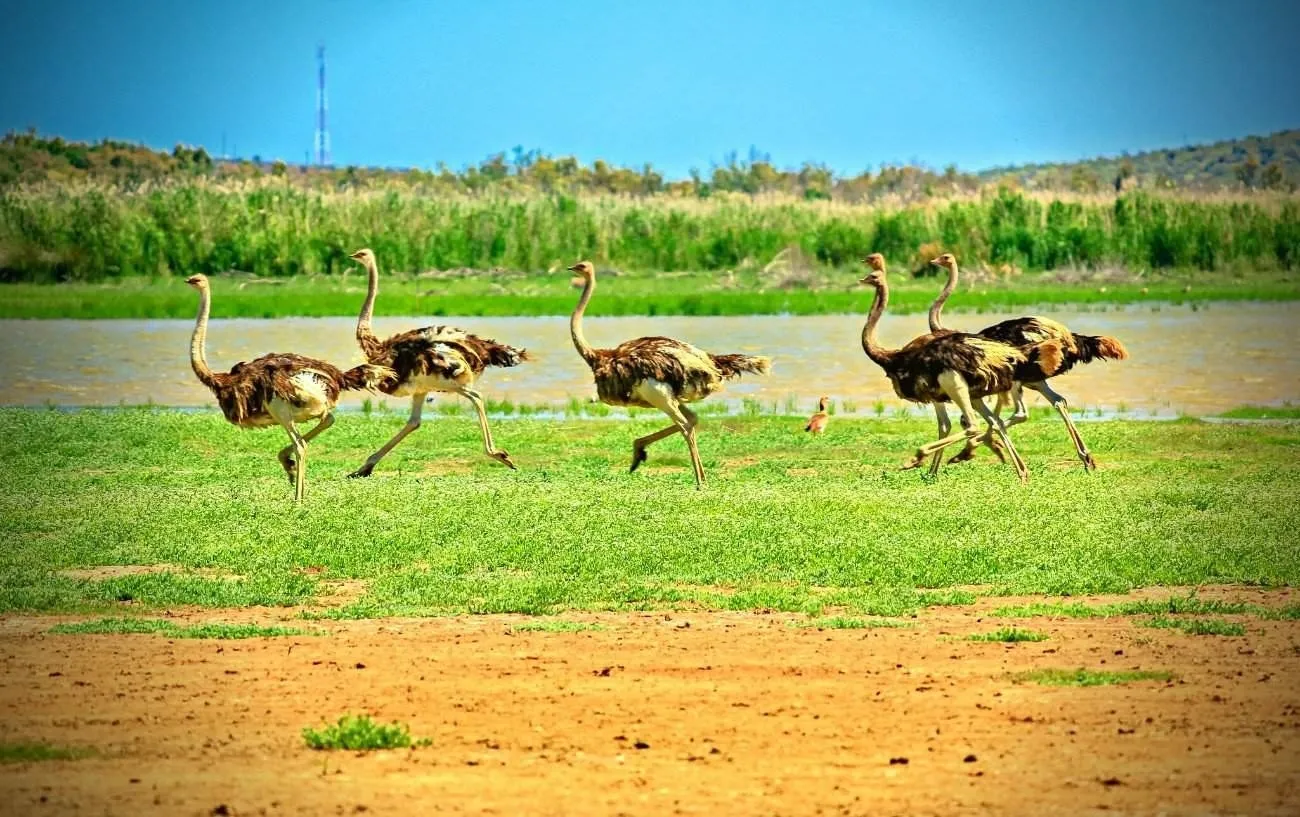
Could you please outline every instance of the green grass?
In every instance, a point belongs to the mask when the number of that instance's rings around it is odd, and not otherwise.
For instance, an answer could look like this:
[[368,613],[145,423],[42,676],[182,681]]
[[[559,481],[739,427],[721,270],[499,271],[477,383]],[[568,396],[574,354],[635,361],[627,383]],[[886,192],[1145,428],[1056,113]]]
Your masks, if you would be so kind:
[[1222,413],[1218,416],[1223,418],[1236,419],[1300,419],[1300,406],[1296,406],[1288,401],[1279,406],[1241,406]]
[[510,629],[516,632],[548,632],[552,633],[565,632],[598,631],[606,629],[605,627],[597,623],[548,619],[537,619],[537,620],[512,623]]
[[430,744],[429,740],[423,739],[413,742],[408,727],[397,722],[387,725],[376,723],[367,715],[344,715],[336,722],[319,729],[307,727],[302,730],[302,736],[307,747],[314,750],[335,750],[362,751],[406,748]]
[[1156,616],[1144,622],[1144,626],[1156,628],[1176,629],[1191,635],[1236,636],[1242,636],[1246,634],[1245,628],[1242,624],[1221,619],[1181,618],[1170,618],[1162,616]]
[[[740,276],[742,284],[733,289],[719,289],[716,273],[694,273],[664,277],[646,272],[604,279],[588,313],[593,316],[648,315],[852,314],[865,312],[870,303],[870,292],[855,285],[861,269],[825,270],[817,290],[763,290],[753,274]],[[953,314],[1072,304],[1125,305],[1245,300],[1280,301],[1300,299],[1300,282],[1293,276],[1260,272],[1241,279],[1187,272],[1107,285],[1105,294],[1086,284],[1059,283],[1046,275],[1026,274],[1011,281],[962,290],[950,306]],[[377,307],[379,315],[459,316],[549,316],[570,314],[578,296],[565,278],[539,273],[512,281],[484,275],[433,283],[407,278],[384,278]],[[197,305],[195,292],[176,279],[139,277],[108,283],[0,283],[0,318],[192,319]],[[365,293],[357,277],[322,276],[281,279],[272,285],[241,286],[241,279],[216,276],[214,283],[214,315],[221,317],[356,316]],[[891,284],[890,314],[925,312],[936,293],[938,282],[899,275]]]
[[1169,682],[1176,677],[1168,671],[1093,671],[1080,668],[1075,670],[1061,669],[1047,669],[1028,671],[1013,675],[1012,680],[1018,683],[1034,683],[1047,686],[1077,686],[1081,687],[1124,684],[1152,680]]
[[93,621],[58,624],[48,631],[53,634],[79,635],[88,634],[154,634],[172,638],[201,639],[238,639],[309,635],[314,634],[300,628],[291,628],[275,626],[269,627],[247,624],[209,623],[187,626],[181,626],[167,620],[131,618],[106,618]]
[[1089,605],[1079,602],[1066,604],[1042,603],[998,608],[991,614],[999,617],[1022,618],[1045,617],[1086,618],[1099,618],[1142,615],[1156,616],[1173,615],[1205,615],[1264,614],[1265,609],[1248,603],[1201,599],[1194,596],[1172,596],[1157,600],[1135,600],[1106,605]]
[[798,623],[800,627],[820,629],[863,629],[886,628],[905,628],[911,626],[908,622],[898,621],[887,619],[870,619],[858,617],[842,616],[829,616]]
[[87,756],[92,752],[87,749],[58,747],[40,743],[10,742],[0,742],[0,765],[43,761],[76,759]]
[[[224,607],[310,605],[330,592],[320,579],[364,581],[365,594],[344,606],[313,609],[320,618],[655,609],[770,610],[815,616],[905,616],[931,605],[970,603],[975,595],[957,587],[985,585],[1007,594],[1079,595],[1218,582],[1275,585],[1300,582],[1300,553],[1293,545],[1299,490],[1300,427],[1282,425],[1109,421],[1088,423],[1083,433],[1105,467],[1091,475],[1078,468],[1056,425],[1025,424],[1016,440],[1032,470],[1028,487],[990,458],[944,469],[935,483],[896,468],[933,430],[932,419],[837,417],[841,444],[813,446],[779,417],[705,418],[698,437],[709,484],[697,493],[681,438],[665,439],[636,474],[626,473],[632,438],[658,427],[663,420],[502,419],[493,433],[521,467],[514,473],[482,456],[477,426],[469,417],[430,419],[365,481],[344,477],[405,420],[400,414],[346,414],[311,446],[306,503],[295,507],[275,457],[283,434],[235,430],[216,413],[141,409],[64,412],[4,408],[0,423],[0,612],[79,612],[120,615],[127,600],[133,614],[185,605]],[[61,576],[60,571],[103,565],[172,565],[189,572],[131,575],[98,581]],[[1174,600],[1175,612],[1229,615],[1232,608]],[[789,468],[817,470],[817,491],[786,475]]]
[[1048,639],[1047,635],[1033,631],[1020,629],[1013,627],[1004,627],[990,633],[975,634],[968,636],[966,640],[972,641],[1013,643],[1024,642],[1040,642]]

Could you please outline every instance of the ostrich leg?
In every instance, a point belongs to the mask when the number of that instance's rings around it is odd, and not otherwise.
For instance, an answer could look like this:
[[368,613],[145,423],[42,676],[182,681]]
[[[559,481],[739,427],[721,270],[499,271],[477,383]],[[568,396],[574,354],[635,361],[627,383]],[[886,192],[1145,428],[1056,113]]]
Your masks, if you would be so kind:
[[268,406],[268,411],[285,429],[291,440],[294,453],[294,472],[291,476],[295,492],[294,498],[295,502],[302,502],[305,496],[306,443],[303,437],[298,431],[294,423],[292,409],[278,398],[274,398]]
[[681,428],[674,424],[665,428],[640,438],[635,439],[633,443],[633,458],[629,469],[629,473],[636,471],[640,464],[646,461],[647,457],[645,449],[651,444],[660,440],[681,432]]
[[972,401],[974,406],[996,432],[1006,446],[1021,482],[1027,482],[1028,478],[1027,468],[1023,460],[1017,452],[1006,431],[1006,427],[1002,420],[987,407],[982,398],[976,398]]
[[[698,489],[704,489],[704,474],[695,438],[694,427],[698,420],[693,413],[683,407],[667,385],[650,380],[639,389],[640,396],[647,402],[664,412],[676,426],[675,430],[679,432],[686,438]],[[673,433],[665,429],[636,441],[659,439]],[[637,449],[634,442],[634,450],[643,452],[643,448]]]
[[[291,485],[295,485],[295,461],[291,455],[295,447],[291,444],[280,451],[278,457],[288,476]],[[333,413],[323,415],[318,424],[301,437],[304,443],[309,442],[334,424],[335,420]]]
[[412,394],[411,410],[407,423],[386,443],[377,451],[368,458],[364,464],[348,476],[352,478],[367,477],[371,475],[376,464],[403,440],[408,435],[420,427],[423,404],[427,393]]
[[506,451],[497,449],[492,438],[481,394],[465,386],[456,392],[467,398],[475,408],[483,437],[485,452],[489,457],[501,462],[513,470],[518,470]]
[[1096,463],[1083,440],[1071,418],[1069,412],[1068,404],[1065,398],[1050,387],[1045,381],[1026,385],[1042,394],[1060,414],[1066,426],[1068,433],[1076,448],[1077,453],[1084,466],[1086,471],[1096,470]]
[[[940,403],[935,403],[934,406],[938,427],[939,439],[947,436],[951,431],[951,421],[949,417],[945,406]],[[939,470],[942,456],[942,450],[937,450],[932,456],[929,472],[930,477],[936,476]]]

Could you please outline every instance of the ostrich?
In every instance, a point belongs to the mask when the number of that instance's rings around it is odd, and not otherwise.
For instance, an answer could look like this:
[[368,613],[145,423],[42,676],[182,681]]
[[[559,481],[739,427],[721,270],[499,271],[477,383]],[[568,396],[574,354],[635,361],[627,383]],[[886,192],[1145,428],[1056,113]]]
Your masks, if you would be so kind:
[[[929,473],[936,473],[942,448],[963,438],[974,440],[980,436],[975,415],[976,410],[1000,437],[1021,480],[1027,481],[1027,468],[1007,435],[1001,420],[990,411],[983,401],[984,396],[1009,390],[1015,381],[1016,369],[1027,361],[1026,355],[1016,348],[972,335],[954,332],[922,335],[899,349],[890,350],[879,346],[875,339],[876,328],[889,299],[884,257],[875,252],[864,260],[872,271],[860,281],[876,289],[870,313],[862,331],[862,347],[869,358],[883,369],[898,396],[912,402],[934,404],[941,438],[918,449],[914,458],[903,467],[917,467],[929,456],[934,455]],[[950,435],[951,424],[941,404],[950,400],[961,410],[962,432]]]
[[721,389],[725,381],[746,373],[767,374],[770,370],[770,358],[737,354],[713,355],[684,342],[665,337],[644,337],[627,341],[612,349],[593,349],[585,339],[582,328],[582,317],[595,290],[596,278],[594,266],[587,260],[568,268],[584,280],[584,288],[570,320],[571,337],[576,350],[592,371],[600,400],[608,405],[658,408],[672,420],[672,425],[634,441],[630,472],[634,472],[647,458],[646,449],[650,444],[680,432],[687,442],[698,490],[704,487],[704,473],[698,450],[695,430],[699,420],[686,404],[702,400]]
[[420,427],[423,404],[429,392],[456,393],[468,399],[476,411],[486,455],[515,471],[515,465],[506,451],[496,447],[489,426],[482,396],[471,387],[488,366],[513,367],[531,359],[528,352],[448,326],[434,326],[403,332],[381,341],[372,331],[371,324],[378,286],[378,269],[375,254],[366,247],[350,255],[368,271],[368,291],[357,322],[356,338],[368,362],[391,368],[397,374],[380,385],[384,394],[412,397],[408,423],[349,476],[369,477],[377,463],[412,432]]
[[[1108,336],[1094,336],[1075,333],[1062,324],[1048,318],[1031,316],[1004,321],[982,329],[977,333],[982,337],[1012,345],[1028,353],[1030,363],[1010,391],[999,395],[994,412],[998,415],[1008,401],[1015,403],[1015,412],[1006,423],[1008,428],[1029,419],[1022,388],[1026,386],[1042,394],[1061,416],[1085,470],[1095,470],[1096,463],[1071,418],[1066,399],[1047,384],[1047,379],[1066,373],[1077,364],[1091,362],[1096,359],[1123,360],[1129,355],[1119,339]],[[946,331],[941,325],[941,314],[944,303],[955,288],[959,273],[955,256],[946,252],[930,263],[948,269],[947,283],[929,311],[929,325],[932,332]],[[1061,353],[1059,364],[1053,369],[1039,365],[1032,348],[1049,340],[1058,342]],[[950,462],[966,461],[974,456],[976,445],[972,440],[964,450],[953,457]]]
[[809,421],[804,430],[816,435],[824,433],[829,418],[828,409],[829,396],[822,396],[819,400],[818,411],[811,416]]
[[[390,369],[367,364],[343,371],[326,362],[294,354],[268,354],[248,362],[239,362],[227,373],[215,372],[207,365],[205,347],[211,302],[210,285],[207,277],[199,273],[185,282],[200,293],[200,303],[190,347],[191,366],[198,379],[215,395],[226,420],[244,429],[271,427],[279,423],[288,434],[292,443],[279,452],[278,458],[295,490],[295,501],[302,501],[305,494],[305,464],[306,444],[331,426],[334,421],[333,411],[342,390],[376,389],[379,383],[394,374]],[[295,424],[318,418],[320,422],[304,435],[299,433]]]

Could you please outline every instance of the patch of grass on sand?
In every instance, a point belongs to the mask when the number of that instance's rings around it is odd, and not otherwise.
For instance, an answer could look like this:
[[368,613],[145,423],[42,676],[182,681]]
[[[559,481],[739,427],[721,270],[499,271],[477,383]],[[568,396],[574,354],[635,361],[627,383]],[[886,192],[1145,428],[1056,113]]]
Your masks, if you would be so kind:
[[1003,627],[993,632],[969,635],[966,639],[970,641],[1014,643],[1023,642],[1040,642],[1048,639],[1046,634],[1028,630],[1024,630],[1014,627]]
[[1221,619],[1179,618],[1170,618],[1162,616],[1157,616],[1143,622],[1145,626],[1154,628],[1175,629],[1191,635],[1240,636],[1247,634],[1242,624]]
[[408,727],[396,722],[387,725],[376,723],[367,715],[344,715],[336,723],[327,725],[319,729],[307,727],[302,730],[303,739],[308,748],[315,750],[337,750],[360,751],[392,749],[428,745],[432,742],[427,739],[412,741]]
[[597,631],[606,629],[603,625],[597,623],[548,619],[539,619],[532,621],[528,621],[511,624],[510,629],[516,632],[566,632]]
[[166,620],[138,618],[105,618],[100,620],[58,624],[48,631],[53,634],[72,635],[99,634],[153,634],[182,639],[245,639],[250,638],[311,635],[317,634],[302,629],[276,626],[268,627],[250,624],[210,623],[182,626]]
[[1300,406],[1296,406],[1289,402],[1285,402],[1280,406],[1256,406],[1248,405],[1235,408],[1217,415],[1219,417],[1233,419],[1300,419]]
[[1018,683],[1033,683],[1050,686],[1096,686],[1122,684],[1152,680],[1169,682],[1176,676],[1167,671],[1094,671],[1080,668],[1075,670],[1063,669],[1042,669],[1018,673],[1012,676],[1012,680]]
[[89,749],[59,747],[41,743],[15,742],[0,742],[0,764],[14,764],[53,760],[61,760],[76,759],[87,756],[92,753]]
[[866,618],[842,616],[833,616],[812,619],[806,622],[797,623],[799,627],[822,629],[862,629],[885,628],[904,628],[912,626],[909,622],[899,621],[888,619]]

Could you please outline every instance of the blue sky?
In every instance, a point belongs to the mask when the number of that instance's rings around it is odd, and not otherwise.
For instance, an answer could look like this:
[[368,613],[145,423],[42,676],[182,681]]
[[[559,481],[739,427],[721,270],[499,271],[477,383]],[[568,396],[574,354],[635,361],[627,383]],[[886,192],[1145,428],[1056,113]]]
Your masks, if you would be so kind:
[[37,129],[80,141],[111,137],[168,149],[179,141],[238,153],[301,162],[313,142],[316,44],[327,45],[331,133],[335,164],[459,167],[515,146],[624,164],[650,162],[673,178],[754,146],[782,167],[814,159],[845,173],[911,160],[972,170],[1008,163],[1060,160],[1179,145],[1300,126],[1299,4],[1258,0],[952,0],[817,0],[786,2],[703,0],[402,1],[160,0],[73,2],[66,0],[5,0],[0,55],[0,129]]

